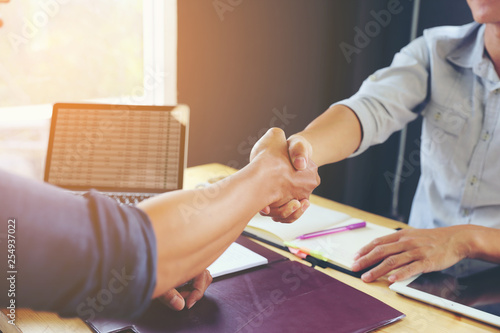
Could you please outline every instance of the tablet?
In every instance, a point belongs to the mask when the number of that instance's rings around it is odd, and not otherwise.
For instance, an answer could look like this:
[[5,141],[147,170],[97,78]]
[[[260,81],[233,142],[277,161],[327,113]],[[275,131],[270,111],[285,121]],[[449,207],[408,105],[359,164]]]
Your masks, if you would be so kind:
[[466,259],[443,271],[422,274],[404,281],[397,282],[391,285],[390,289],[409,297],[494,325],[500,327],[500,265],[470,259]]

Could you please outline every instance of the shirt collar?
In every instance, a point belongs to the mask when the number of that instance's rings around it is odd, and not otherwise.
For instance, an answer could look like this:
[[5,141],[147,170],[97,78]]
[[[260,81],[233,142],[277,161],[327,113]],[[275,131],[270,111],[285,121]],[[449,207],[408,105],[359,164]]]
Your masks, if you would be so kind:
[[[485,26],[475,24],[471,30],[467,34],[464,38],[462,43],[454,50],[447,56],[447,60],[460,67],[467,68],[473,68],[483,60],[484,50],[484,34]],[[472,33],[478,28],[479,28],[476,33]]]
[[[468,33],[461,44],[447,56],[447,60],[460,67],[467,68],[472,68],[474,74],[487,79],[493,82],[498,82],[498,76],[491,61],[485,53],[484,36],[485,26],[476,24]],[[473,32],[477,29],[476,33]]]

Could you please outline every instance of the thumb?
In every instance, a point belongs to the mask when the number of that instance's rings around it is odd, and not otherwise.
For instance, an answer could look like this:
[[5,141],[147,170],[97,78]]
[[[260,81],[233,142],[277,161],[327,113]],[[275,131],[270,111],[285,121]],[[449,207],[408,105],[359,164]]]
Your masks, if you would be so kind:
[[166,293],[164,295],[160,296],[160,301],[166,305],[170,308],[174,310],[179,311],[183,309],[185,305],[185,301],[184,299],[177,290],[173,288]]
[[296,170],[303,170],[307,167],[311,153],[312,148],[307,140],[303,137],[299,135],[292,135],[288,140],[288,147],[290,160],[292,164]]
[[280,128],[270,128],[255,144],[252,148],[250,155],[250,162],[252,162],[255,157],[260,154],[267,150],[276,149],[286,149],[284,148],[286,137],[284,131]]

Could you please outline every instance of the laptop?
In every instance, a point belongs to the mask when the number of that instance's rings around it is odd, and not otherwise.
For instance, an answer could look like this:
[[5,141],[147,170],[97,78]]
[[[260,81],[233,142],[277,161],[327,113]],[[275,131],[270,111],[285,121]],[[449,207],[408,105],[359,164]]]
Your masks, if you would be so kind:
[[114,198],[121,203],[132,205],[160,193],[181,189],[187,160],[189,117],[189,109],[186,105],[168,106],[140,106],[78,103],[58,103],[53,106],[53,110],[46,162],[44,180],[49,183],[79,194],[85,193],[91,189],[96,189]]
[[500,327],[500,265],[472,259],[465,259],[443,271],[422,274],[404,281],[397,282],[391,285],[390,289],[404,295],[487,323],[495,326]]

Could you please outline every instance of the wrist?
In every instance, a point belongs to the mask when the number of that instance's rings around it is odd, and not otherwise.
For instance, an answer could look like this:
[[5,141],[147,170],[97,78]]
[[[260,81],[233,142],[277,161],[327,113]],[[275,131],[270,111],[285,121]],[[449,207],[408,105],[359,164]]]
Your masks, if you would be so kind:
[[498,237],[500,236],[500,230],[486,227],[473,225],[469,225],[467,230],[468,234],[469,250],[468,254],[468,258],[484,260],[489,261],[498,261],[499,255],[495,249],[497,248]]
[[281,183],[286,176],[286,172],[283,167],[283,164],[278,161],[274,160],[269,156],[263,154],[256,157],[247,167],[250,173],[248,179],[250,179],[253,184],[256,191],[255,195],[262,204],[262,208],[279,200],[281,195],[280,192],[281,186],[280,181]]
[[457,226],[450,227],[458,230],[455,234],[455,247],[460,258],[473,258],[477,249],[476,246],[476,233],[475,226],[469,225],[461,225]]

